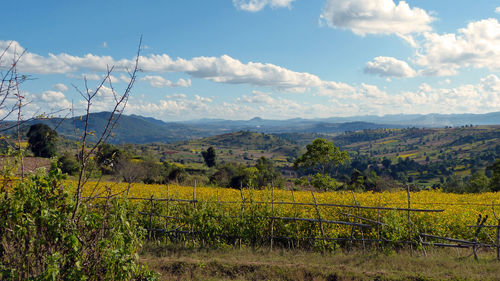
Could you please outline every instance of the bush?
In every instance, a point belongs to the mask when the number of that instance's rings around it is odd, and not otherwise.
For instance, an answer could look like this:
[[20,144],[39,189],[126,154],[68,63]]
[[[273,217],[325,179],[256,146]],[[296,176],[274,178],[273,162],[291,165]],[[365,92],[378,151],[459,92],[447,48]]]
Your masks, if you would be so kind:
[[332,178],[327,175],[325,175],[318,173],[311,177],[311,185],[321,190],[327,191],[328,190],[335,190],[339,188],[340,184],[338,181],[333,178]]
[[137,254],[144,231],[137,223],[133,209],[126,200],[107,200],[97,205],[82,205],[73,218],[73,213],[75,206],[74,196],[68,192],[72,188],[63,184],[61,171],[54,166],[49,173],[40,170],[15,184],[11,189],[0,192],[0,280],[129,280],[134,279],[138,280],[155,279],[154,275],[137,263]]
[[70,153],[66,151],[63,155],[58,158],[57,166],[60,168],[63,173],[68,173],[66,174],[72,175],[76,174],[79,170],[79,164],[75,157]]

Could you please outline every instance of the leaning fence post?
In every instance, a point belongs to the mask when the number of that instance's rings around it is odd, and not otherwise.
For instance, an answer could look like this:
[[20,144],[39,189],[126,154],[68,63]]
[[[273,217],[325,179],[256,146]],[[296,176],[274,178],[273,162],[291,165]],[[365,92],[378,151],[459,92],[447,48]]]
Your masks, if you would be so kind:
[[272,184],[271,185],[271,205],[272,209],[271,226],[270,244],[271,251],[273,250],[274,236],[274,188]]
[[[192,201],[193,205],[193,213],[196,209],[196,179],[194,182],[193,193],[193,197]],[[193,246],[195,246],[194,228],[194,221],[192,221],[191,224],[191,234]]]
[[[244,210],[244,204],[245,200],[243,196],[242,187],[242,182],[240,182],[240,194],[241,200],[240,217],[240,222],[244,221],[243,220]],[[239,235],[238,240],[239,238],[239,247],[241,251],[242,245],[242,226],[240,223],[239,231]]]
[[296,219],[297,219],[297,205],[295,200],[293,187],[292,185],[291,191],[293,203],[294,209],[294,220],[296,231],[297,237],[296,246],[298,247],[300,246],[299,241],[299,232],[298,223]]
[[149,239],[151,239],[152,231],[152,224],[153,208],[153,195],[151,195],[150,202],[151,207],[150,205],[149,222],[149,227],[148,231],[149,231],[148,235]]
[[168,227],[169,223],[168,222],[170,213],[169,212],[169,203],[170,199],[169,190],[169,183],[167,183],[167,190],[166,211],[166,229],[168,232]]
[[486,215],[483,219],[481,214],[480,213],[477,222],[477,228],[475,234],[475,236],[473,242],[473,250],[474,258],[477,262],[478,259],[477,252],[477,242],[480,231],[486,221],[488,217],[488,215]]
[[500,262],[500,217],[497,216],[495,209],[495,203],[493,200],[492,204],[493,214],[496,220],[497,220],[496,235],[496,244],[497,260],[499,260]]
[[379,247],[378,243],[381,243],[381,234],[380,236],[381,231],[380,216],[381,199],[380,196],[378,201],[377,208],[377,239],[378,241],[377,246],[377,250]]
[[326,241],[325,240],[325,236],[322,222],[322,218],[317,204],[317,201],[314,195],[314,193],[311,189],[312,198],[313,196],[316,212],[317,210],[318,219],[320,227],[321,233],[323,240],[322,238],[323,244],[322,242],[323,250],[323,254],[325,254],[325,245]]
[[410,188],[408,183],[407,185],[407,189],[408,207],[408,240],[410,244],[411,253],[412,251],[413,253],[413,248],[411,236],[411,201]]

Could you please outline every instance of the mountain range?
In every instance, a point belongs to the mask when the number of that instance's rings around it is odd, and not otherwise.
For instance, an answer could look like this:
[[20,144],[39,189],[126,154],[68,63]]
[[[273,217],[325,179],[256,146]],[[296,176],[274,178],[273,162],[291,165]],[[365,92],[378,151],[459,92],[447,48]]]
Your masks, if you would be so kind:
[[[166,122],[154,118],[137,115],[122,115],[113,133],[113,137],[107,141],[111,143],[149,143],[154,142],[169,143],[200,138],[238,131],[248,131],[270,133],[305,133],[328,134],[341,134],[345,132],[370,129],[389,128],[424,127],[436,127],[472,125],[491,125],[500,124],[500,112],[493,112],[484,114],[428,114],[369,116],[337,117],[318,119],[306,119],[298,118],[283,120],[270,120],[257,117],[247,120],[200,119],[196,120],[173,122]],[[73,139],[85,128],[82,116],[67,119],[57,118],[29,121],[27,125],[35,123],[45,123],[57,130],[59,134]],[[89,131],[95,131],[97,135],[101,132],[110,116],[109,112],[91,113],[89,120]]]

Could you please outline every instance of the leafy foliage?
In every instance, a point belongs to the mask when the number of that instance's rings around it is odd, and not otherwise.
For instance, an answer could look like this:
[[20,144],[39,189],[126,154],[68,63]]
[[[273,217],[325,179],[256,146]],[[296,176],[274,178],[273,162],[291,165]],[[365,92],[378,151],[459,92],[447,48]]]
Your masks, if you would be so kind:
[[67,191],[72,187],[63,184],[61,171],[54,166],[48,174],[41,170],[20,181],[10,190],[3,191],[0,195],[0,279],[5,280],[128,280],[132,279],[143,280],[155,278],[152,274],[137,263],[137,251],[140,245],[143,232],[135,219],[134,208],[123,200],[107,200],[96,206],[87,205],[79,208],[76,218],[72,220],[72,212],[75,207],[74,197]]
[[337,147],[333,145],[333,143],[322,138],[317,138],[310,144],[306,146],[307,151],[296,160],[294,164],[297,168],[303,167],[308,168],[317,168],[320,172],[324,174],[328,169],[331,166],[342,164],[349,159],[348,153],[346,151],[342,151]]
[[66,152],[58,158],[57,166],[60,168],[63,173],[68,173],[66,174],[72,175],[76,174],[79,170],[79,164],[75,156],[68,152]]
[[217,156],[214,148],[211,145],[206,151],[202,151],[202,155],[206,165],[209,167],[214,167],[216,164]]
[[53,130],[47,125],[38,123],[38,124],[31,125],[27,134],[29,147],[35,156],[41,157],[48,158],[55,156],[57,151],[56,147],[57,131]]

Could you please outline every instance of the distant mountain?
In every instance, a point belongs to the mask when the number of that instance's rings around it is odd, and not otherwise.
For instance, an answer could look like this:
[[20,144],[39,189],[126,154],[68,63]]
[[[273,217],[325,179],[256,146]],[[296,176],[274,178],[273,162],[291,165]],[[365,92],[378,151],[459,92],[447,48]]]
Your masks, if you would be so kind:
[[[317,119],[307,119],[297,118],[285,120],[269,120],[258,117],[248,120],[205,119],[176,122],[165,122],[154,118],[135,115],[122,115],[108,142],[115,143],[147,143],[156,142],[169,143],[212,136],[239,131],[246,131],[281,134],[296,133],[331,134],[342,134],[346,132],[351,132],[370,129],[418,127],[436,127],[472,125],[487,125],[500,124],[500,111],[486,114],[460,114],[396,115],[374,116],[340,117]],[[33,121],[26,124],[45,123],[52,127],[57,129],[58,133],[73,139],[81,133],[84,127],[84,118],[80,117],[65,119],[57,118]],[[91,113],[89,121],[89,131],[94,131],[98,135],[105,128],[110,112]]]
[[395,125],[400,125],[414,127],[430,127],[461,126],[473,124],[474,125],[495,125],[500,124],[500,112],[490,112],[492,113],[480,114],[407,114],[402,114],[378,116],[372,115],[348,117],[336,117],[321,119],[314,119],[320,121],[336,123],[351,122],[357,121]]

